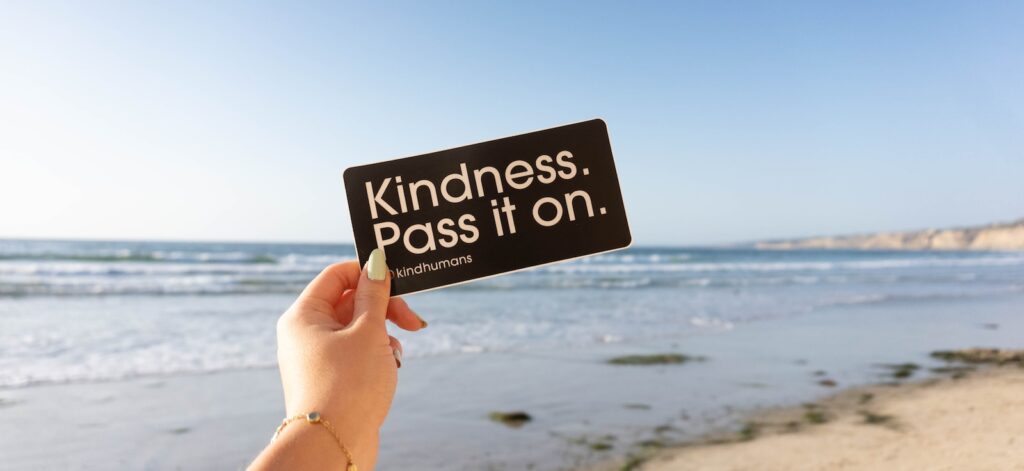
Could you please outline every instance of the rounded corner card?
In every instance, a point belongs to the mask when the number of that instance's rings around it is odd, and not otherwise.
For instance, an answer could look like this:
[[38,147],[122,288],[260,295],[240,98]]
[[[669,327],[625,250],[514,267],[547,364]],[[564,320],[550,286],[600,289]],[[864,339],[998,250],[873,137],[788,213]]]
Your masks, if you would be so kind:
[[601,118],[405,158],[347,168],[343,173],[358,258],[364,263],[374,248],[383,247],[392,278],[392,295],[401,295],[452,285],[528,268],[629,247],[632,241],[614,162],[606,123]]

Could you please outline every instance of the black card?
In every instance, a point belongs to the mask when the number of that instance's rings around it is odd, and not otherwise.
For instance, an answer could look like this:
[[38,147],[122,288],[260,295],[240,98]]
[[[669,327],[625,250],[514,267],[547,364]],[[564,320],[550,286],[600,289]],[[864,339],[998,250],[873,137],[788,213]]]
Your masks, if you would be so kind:
[[628,247],[632,241],[612,154],[607,127],[601,119],[587,121],[421,155],[348,168],[343,173],[359,262],[365,263],[374,247],[383,247],[392,278],[392,295],[400,295],[441,287],[541,265]]

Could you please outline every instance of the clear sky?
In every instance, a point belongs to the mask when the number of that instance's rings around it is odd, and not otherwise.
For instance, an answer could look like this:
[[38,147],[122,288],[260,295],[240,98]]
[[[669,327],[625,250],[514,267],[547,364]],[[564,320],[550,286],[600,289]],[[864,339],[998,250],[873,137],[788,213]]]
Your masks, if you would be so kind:
[[677,2],[291,2],[6,2],[0,15],[0,237],[351,241],[341,173],[346,166],[425,152],[596,117],[608,122],[635,240],[639,244],[709,244],[767,238],[980,223],[1024,217],[1024,1]]

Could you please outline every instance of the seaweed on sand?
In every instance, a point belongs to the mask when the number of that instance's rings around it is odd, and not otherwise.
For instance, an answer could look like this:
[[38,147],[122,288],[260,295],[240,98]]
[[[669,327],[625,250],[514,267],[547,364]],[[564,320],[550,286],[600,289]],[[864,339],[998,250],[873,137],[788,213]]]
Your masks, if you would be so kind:
[[494,411],[489,414],[489,418],[493,421],[498,422],[510,427],[515,428],[521,427],[532,420],[532,416],[523,411],[502,412]]
[[892,377],[896,379],[905,379],[914,375],[921,367],[920,365],[913,363],[902,363],[898,364],[883,364],[878,366],[889,370]]
[[970,348],[968,349],[935,351],[931,353],[931,357],[948,362],[956,362],[972,364],[992,364],[1001,365],[1017,363],[1024,367],[1024,350],[1020,350],[989,348]]
[[687,355],[675,353],[661,353],[663,354],[635,355],[628,355],[616,357],[610,359],[606,362],[613,365],[653,365],[676,364],[682,364],[694,361],[704,361],[705,357]]

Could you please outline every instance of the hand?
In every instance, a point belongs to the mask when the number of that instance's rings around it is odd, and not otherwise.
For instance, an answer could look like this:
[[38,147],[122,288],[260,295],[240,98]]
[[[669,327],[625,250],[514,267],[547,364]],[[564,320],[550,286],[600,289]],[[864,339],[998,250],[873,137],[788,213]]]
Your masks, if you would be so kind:
[[[380,428],[389,410],[397,383],[397,370],[401,365],[402,345],[387,333],[385,318],[406,330],[415,331],[428,325],[399,298],[389,298],[390,278],[382,252],[378,248],[371,256],[366,269],[361,270],[355,260],[330,266],[312,281],[278,322],[278,360],[284,389],[286,412],[289,417],[315,411],[332,424],[362,471],[373,469],[376,459]],[[328,458],[345,459],[334,443],[334,450],[320,450],[316,462],[328,464]],[[315,432],[322,437],[313,441],[323,444],[333,442],[325,430],[315,430],[311,432],[290,431],[308,436]],[[282,438],[293,428],[310,428],[309,424],[297,422],[285,428]],[[273,443],[263,454],[275,455]],[[300,463],[286,458],[286,462],[293,466]],[[253,466],[264,461],[262,455]]]

